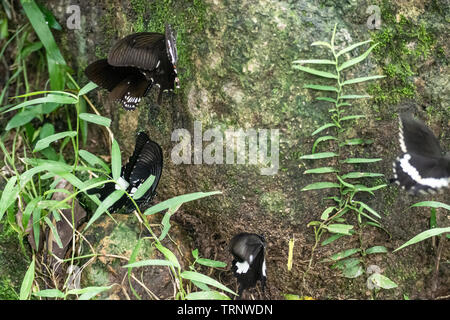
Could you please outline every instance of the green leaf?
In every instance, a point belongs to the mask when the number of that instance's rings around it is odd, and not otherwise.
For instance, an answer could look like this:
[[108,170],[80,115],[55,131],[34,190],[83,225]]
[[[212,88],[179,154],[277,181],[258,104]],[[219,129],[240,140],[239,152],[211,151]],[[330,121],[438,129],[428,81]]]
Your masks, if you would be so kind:
[[17,177],[18,176],[12,176],[8,181],[1,195],[0,202],[0,222],[6,210],[15,202],[20,190],[18,184],[16,187]]
[[343,259],[348,257],[352,255],[361,251],[362,250],[358,248],[354,248],[352,249],[348,249],[335,254],[330,257],[330,259],[335,261]]
[[357,95],[353,94],[351,95],[345,95],[338,97],[341,99],[358,99],[369,98],[372,96],[368,95]]
[[324,46],[330,49],[332,48],[330,44],[326,42],[322,41],[316,41],[312,43],[311,46]]
[[329,173],[333,173],[338,172],[338,170],[332,167],[319,167],[321,168],[317,168],[305,170],[304,174],[318,174]]
[[330,232],[335,233],[349,235],[351,235],[350,230],[353,229],[353,225],[341,224],[331,224],[327,226],[327,230]]
[[338,79],[338,76],[335,74],[328,72],[322,71],[315,69],[298,65],[293,65],[292,68],[296,69],[325,78]]
[[[54,94],[48,94],[47,96],[26,101],[19,104],[5,111],[4,113],[10,112],[17,109],[23,108],[28,106],[48,103],[69,104],[75,104],[77,101],[77,99],[71,96],[66,95]],[[36,107],[32,108],[28,108],[25,110],[29,110],[38,109],[35,111],[43,114],[45,113],[42,108]]]
[[337,208],[333,206],[334,207],[328,207],[327,210],[326,208],[322,214],[320,219],[323,220],[327,220],[329,218],[329,214],[336,209],[337,209]]
[[105,287],[88,287],[81,289],[73,289],[68,291],[67,294],[81,294],[81,296],[77,299],[80,300],[89,300],[102,292],[109,290],[112,288],[112,284],[111,286]]
[[386,76],[382,75],[373,75],[375,76],[371,76],[355,78],[347,80],[342,83],[342,86],[352,84],[368,81],[370,80],[383,78]]
[[322,142],[330,140],[338,140],[337,138],[333,136],[328,135],[326,136],[322,136],[317,139],[316,140],[313,145],[312,152],[313,153],[315,153],[315,150],[317,146],[320,142]]
[[65,298],[65,294],[59,290],[57,289],[44,289],[46,290],[41,290],[35,293],[33,293],[34,296],[50,298]]
[[120,177],[122,164],[121,163],[121,155],[119,146],[116,140],[114,139],[113,138],[112,142],[111,161],[113,180],[118,181]]
[[148,215],[156,213],[167,209],[171,207],[174,207],[179,206],[184,203],[199,199],[205,197],[223,193],[220,191],[214,191],[212,192],[200,192],[192,193],[175,197],[164,201],[159,203],[156,205],[151,207],[144,212],[144,215]]
[[326,101],[332,103],[336,103],[337,101],[338,100],[328,97],[323,97],[322,96],[314,98],[319,101]]
[[376,177],[385,176],[382,174],[378,173],[360,172],[351,172],[342,176],[342,179],[354,179],[372,177]]
[[19,299],[22,300],[28,300],[30,296],[34,279],[35,273],[35,260],[34,255],[32,261],[30,264],[26,272],[20,288],[20,294]]
[[309,84],[305,84],[303,87],[303,88],[308,89],[312,89],[322,91],[327,91],[338,92],[338,89],[332,86],[318,85]]
[[340,238],[346,236],[343,234],[335,234],[326,239],[320,244],[323,246],[324,246],[331,243]]
[[301,189],[301,191],[305,191],[322,189],[331,188],[339,188],[340,186],[339,184],[331,182],[317,182],[308,185],[305,187]]
[[359,277],[361,275],[364,273],[363,267],[362,266],[358,264],[359,265],[352,266],[344,269],[343,272],[343,276],[350,279]]
[[368,281],[371,281],[376,287],[380,287],[384,289],[389,289],[396,288],[397,286],[397,284],[395,283],[387,277],[378,273],[373,273],[368,279]]
[[322,153],[317,153],[301,156],[300,159],[318,159],[329,158],[338,156],[339,155],[333,152],[320,152]]
[[116,190],[107,197],[107,198],[102,201],[89,221],[84,229],[85,230],[103,214],[110,207],[122,197],[124,193],[124,190],[120,189]]
[[138,187],[133,196],[133,200],[134,198],[136,200],[140,198],[149,190],[153,183],[155,179],[155,176],[151,175]]
[[366,250],[365,251],[366,254],[383,253],[387,253],[388,251],[388,249],[386,247],[382,246],[374,246],[372,247],[371,247]]
[[50,228],[52,232],[53,237],[59,248],[63,248],[63,245],[60,238],[56,228],[47,216],[43,218],[47,224]]
[[25,110],[14,115],[8,122],[6,126],[5,131],[9,131],[10,130],[24,125],[32,121],[35,117],[39,115],[40,113],[38,109],[34,110]]
[[80,119],[93,123],[107,127],[109,127],[111,123],[111,121],[110,119],[99,115],[88,113],[80,113],[79,115]]
[[205,258],[198,258],[196,261],[196,263],[209,267],[218,268],[225,268],[227,265],[227,263],[219,261],[207,259]]
[[336,65],[336,62],[332,60],[324,59],[311,59],[307,60],[296,60],[291,63],[306,64],[323,64]]
[[146,266],[169,266],[176,267],[177,265],[172,262],[167,260],[155,259],[150,259],[148,260],[144,260],[135,262],[122,266],[124,268],[134,268]]
[[362,202],[358,201],[355,201],[355,203],[359,204],[361,209],[364,209],[371,213],[378,218],[381,219],[381,216],[373,209],[366,204]]
[[382,160],[382,158],[371,158],[373,159],[365,158],[348,158],[340,162],[343,163],[353,164],[362,163],[370,163],[377,162]]
[[211,278],[210,277],[197,272],[191,271],[183,271],[180,275],[183,279],[192,280],[204,283],[208,285],[210,285],[234,295],[238,295],[237,294],[219,282]]
[[40,140],[37,142],[33,152],[37,152],[46,148],[50,145],[50,143],[54,142],[60,139],[67,137],[73,137],[77,135],[77,131],[67,131],[65,132],[57,133]]
[[98,85],[91,81],[82,88],[80,90],[78,93],[78,96],[81,96],[86,94],[92,90],[98,87]]
[[345,116],[340,119],[340,121],[352,120],[361,118],[365,118],[365,116],[363,115],[347,115],[349,116]]
[[443,208],[447,210],[450,210],[450,205],[445,204],[441,202],[435,201],[422,201],[424,202],[419,202],[412,205],[410,206],[413,207],[426,207],[439,208]]
[[328,128],[332,127],[336,127],[337,126],[333,123],[327,123],[323,125],[314,131],[311,135],[312,136],[313,136],[322,131]]
[[172,263],[172,265],[176,267],[179,271],[181,268],[181,267],[178,261],[178,260],[172,251],[165,247],[161,244],[159,243],[155,243],[155,247],[165,256],[168,261]]
[[92,166],[95,167],[96,165],[100,165],[104,170],[105,168],[105,172],[109,174],[110,173],[110,169],[108,165],[100,158],[93,154],[88,151],[84,150],[79,150],[79,155]]
[[395,252],[406,247],[424,240],[428,238],[450,232],[450,227],[445,227],[447,228],[435,228],[422,232],[411,239],[393,251],[394,252]]
[[222,293],[217,291],[212,290],[210,291],[204,291],[192,292],[185,296],[186,301],[187,300],[231,300],[229,297]]
[[373,40],[365,40],[367,41],[360,42],[353,44],[352,45],[348,47],[343,49],[336,54],[336,57],[340,57],[339,56],[348,52],[358,47],[367,43],[371,42]]
[[338,71],[342,71],[342,70],[350,67],[358,63],[367,58],[367,57],[373,49],[374,48],[379,44],[377,43],[369,48],[368,50],[361,55],[357,57],[350,60],[345,61],[342,65],[338,66],[337,69]]

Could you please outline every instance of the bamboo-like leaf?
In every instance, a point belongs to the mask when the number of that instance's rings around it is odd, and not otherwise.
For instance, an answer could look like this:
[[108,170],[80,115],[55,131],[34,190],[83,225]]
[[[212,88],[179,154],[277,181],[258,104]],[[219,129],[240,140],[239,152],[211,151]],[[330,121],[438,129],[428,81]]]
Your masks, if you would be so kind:
[[345,95],[338,97],[341,99],[358,99],[368,98],[372,97],[369,95],[359,95],[353,94],[351,95]]
[[146,266],[171,266],[176,267],[177,265],[172,262],[167,260],[155,259],[150,259],[148,260],[144,260],[135,262],[121,266],[124,268],[134,268]]
[[359,83],[376,79],[384,78],[386,76],[382,75],[374,75],[372,76],[360,77],[347,80],[342,83],[342,86],[352,84]]
[[435,201],[422,201],[424,202],[419,202],[412,205],[410,206],[413,207],[426,207],[439,208],[443,208],[447,210],[450,210],[450,205],[445,204],[441,202]]
[[367,57],[370,53],[378,44],[378,43],[369,48],[368,50],[359,56],[350,60],[345,61],[342,65],[338,66],[337,69],[338,71],[342,71],[342,70],[350,67],[358,63],[367,58]]
[[352,255],[361,251],[362,250],[358,248],[354,248],[352,249],[348,249],[335,254],[330,257],[330,259],[335,261],[340,260]]
[[334,157],[339,155],[333,152],[320,152],[322,153],[317,153],[301,156],[300,159],[320,159]]
[[63,248],[63,245],[60,238],[56,228],[47,216],[43,218],[47,224],[50,228],[52,232],[53,237],[59,248]]
[[331,188],[339,188],[340,186],[339,184],[331,182],[317,182],[308,185],[305,187],[301,189],[301,191],[305,191],[322,189]]
[[316,41],[312,43],[311,46],[324,46],[330,49],[331,49],[331,47],[330,43],[329,43],[322,41]]
[[85,230],[103,214],[110,207],[122,197],[124,193],[124,190],[120,189],[116,190],[112,193],[105,199],[101,202],[101,203],[97,208],[95,212],[89,221],[84,229]]
[[50,145],[50,143],[54,142],[60,139],[68,137],[73,137],[77,135],[77,131],[67,131],[65,132],[57,133],[40,140],[37,142],[33,152],[37,152],[46,148]]
[[304,174],[316,174],[333,173],[338,172],[338,170],[332,167],[319,167],[321,168],[317,168],[305,170]]
[[340,238],[346,236],[343,234],[333,234],[333,235],[326,239],[320,244],[323,246],[324,246],[333,242]]
[[327,123],[323,125],[314,131],[311,135],[312,136],[313,136],[326,129],[331,127],[335,127],[337,126],[333,123]]
[[185,296],[186,301],[187,300],[231,300],[229,297],[222,293],[217,291],[211,290],[207,291],[204,291],[192,292]]
[[150,215],[167,209],[171,207],[174,207],[179,206],[184,203],[187,202],[193,201],[201,198],[222,193],[223,192],[218,191],[215,191],[211,192],[200,192],[192,193],[175,197],[164,201],[159,203],[156,205],[151,207],[144,212],[144,215]]
[[112,142],[111,157],[111,161],[113,180],[118,181],[120,177],[122,164],[121,163],[121,155],[119,146],[116,140],[114,138]]
[[319,85],[310,84],[306,84],[302,87],[306,89],[311,89],[323,91],[327,91],[338,92],[338,89],[335,87],[331,86]]
[[365,118],[365,115],[347,115],[349,116],[345,116],[340,119],[341,121],[352,120],[363,118]]
[[296,69],[325,78],[338,79],[337,75],[332,73],[315,69],[298,65],[293,65],[292,68]]
[[326,136],[322,136],[317,139],[316,140],[313,145],[312,152],[313,153],[315,153],[315,150],[317,146],[320,142],[331,140],[338,140],[337,138],[333,136],[328,135]]
[[93,287],[95,286],[78,289],[73,289],[68,291],[67,294],[81,294],[78,300],[89,300],[102,292],[109,290],[112,288],[112,284],[111,286],[103,287]]
[[387,253],[388,251],[388,249],[386,247],[382,246],[374,246],[372,247],[371,247],[366,250],[365,251],[366,254],[383,253]]
[[109,127],[111,123],[111,119],[99,115],[88,113],[80,113],[79,115],[80,119],[93,123],[107,127]]
[[44,289],[46,290],[41,290],[35,293],[32,294],[35,296],[49,298],[65,298],[65,294],[59,290],[57,289]]
[[332,60],[324,59],[311,59],[307,60],[297,60],[293,61],[293,63],[304,64],[323,64],[336,65],[336,62]]
[[166,259],[170,262],[179,270],[181,269],[181,267],[179,263],[177,258],[172,251],[165,247],[160,243],[155,243],[155,247],[164,255]]
[[353,225],[341,224],[331,224],[327,226],[327,230],[330,232],[335,233],[347,235],[351,235],[350,230],[353,229]]
[[12,176],[8,181],[1,195],[0,202],[0,222],[6,210],[15,202],[20,190],[18,184],[16,187],[17,177],[18,176]]
[[95,167],[96,165],[100,165],[105,171],[105,172],[109,174],[111,170],[110,169],[108,165],[100,158],[93,154],[88,151],[84,150],[79,150],[79,155],[91,165],[91,166]]
[[232,294],[235,295],[237,294],[231,290],[217,281],[211,278],[210,277],[200,273],[192,271],[183,271],[180,275],[183,279],[192,280],[204,283],[215,287]]
[[342,176],[343,179],[354,179],[372,177],[377,177],[384,176],[383,174],[379,173],[361,172],[351,172]]
[[335,210],[336,208],[337,210],[337,208],[333,206],[334,207],[328,207],[327,210],[326,208],[322,214],[320,219],[323,220],[327,220],[329,218],[329,214]]
[[80,90],[78,94],[78,96],[81,96],[86,94],[92,90],[98,87],[98,85],[91,81],[82,88]]
[[21,285],[19,299],[21,300],[25,300],[29,299],[31,292],[35,274],[35,260],[34,255],[32,261],[30,264],[26,272],[23,280]]
[[382,160],[382,158],[348,158],[340,162],[342,163],[353,164],[366,163],[370,163],[377,162]]
[[155,179],[155,176],[151,175],[138,187],[133,196],[133,200],[134,198],[136,200],[140,198],[149,190],[153,183]]
[[[47,103],[71,104],[75,104],[77,101],[77,99],[71,96],[55,94],[48,94],[47,96],[30,100],[21,103],[3,112],[5,113],[9,112],[29,106]],[[39,112],[42,113],[42,110]]]
[[209,267],[216,268],[225,268],[227,265],[227,263],[220,261],[213,260],[205,258],[198,258],[196,261],[196,263]]
[[445,227],[447,228],[433,228],[429,230],[422,232],[411,239],[393,251],[394,252],[395,252],[406,247],[424,240],[428,238],[450,232],[450,227]]
[[331,103],[335,103],[338,102],[334,99],[329,97],[323,97],[322,96],[314,98],[319,101],[326,101]]
[[356,43],[345,48],[340,51],[336,54],[336,57],[338,57],[343,54],[348,52],[358,47],[367,43],[371,42],[373,40],[367,40],[365,41]]

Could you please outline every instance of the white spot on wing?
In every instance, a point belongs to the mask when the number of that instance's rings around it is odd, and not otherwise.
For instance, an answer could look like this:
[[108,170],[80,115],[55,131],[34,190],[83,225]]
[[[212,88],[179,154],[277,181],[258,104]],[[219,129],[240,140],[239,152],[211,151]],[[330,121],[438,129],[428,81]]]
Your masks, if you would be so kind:
[[250,266],[248,263],[249,262],[243,261],[245,262],[236,262],[237,271],[236,271],[238,274],[245,273],[249,270]]
[[400,158],[400,165],[403,171],[407,174],[416,182],[422,185],[427,186],[433,188],[437,188],[448,187],[449,182],[450,178],[445,177],[443,178],[422,178],[417,169],[412,166],[409,161],[411,158],[411,154],[405,154],[401,160]]
[[129,185],[129,183],[122,177],[121,176],[118,180],[116,186],[115,184],[115,189],[117,190],[121,189],[126,190]]

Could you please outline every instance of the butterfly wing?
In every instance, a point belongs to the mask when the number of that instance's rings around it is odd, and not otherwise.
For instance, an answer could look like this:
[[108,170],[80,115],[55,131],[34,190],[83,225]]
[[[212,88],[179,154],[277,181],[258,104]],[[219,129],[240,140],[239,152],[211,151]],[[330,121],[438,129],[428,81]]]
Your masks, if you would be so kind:
[[426,156],[433,156],[438,157],[442,156],[442,151],[439,144],[439,141],[430,129],[422,122],[413,118],[411,114],[402,114],[400,117],[400,124],[399,139],[401,148],[404,153],[411,153]]
[[164,36],[163,34],[150,32],[143,32],[129,35],[117,42],[111,49],[108,55],[108,63],[114,66],[131,66],[146,70],[154,70],[157,66],[158,62],[160,59],[160,53],[165,51]]
[[173,79],[171,81],[171,85],[173,89],[173,82],[175,82],[177,88],[179,88],[179,79],[177,73],[177,64],[178,58],[176,42],[176,33],[169,24],[166,24],[165,33],[165,40],[167,55],[169,59],[170,64],[169,68],[173,68],[172,69],[170,73],[168,69],[168,74],[172,75]]
[[[116,186],[115,183],[110,182],[104,184],[103,187],[99,188],[94,188],[87,190],[88,195],[89,194],[98,194],[99,196],[100,201],[104,201],[108,196],[116,190]],[[127,201],[127,197],[128,196],[124,195],[111,206],[108,209],[109,212],[114,213],[121,209],[126,203]]]
[[135,73],[134,68],[126,67],[115,67],[107,63],[107,59],[102,59],[96,61],[92,63],[85,69],[85,73],[88,78],[95,83],[101,87],[111,91],[122,81],[130,75]]
[[419,193],[424,194],[429,193],[433,194],[445,187],[449,188],[450,180],[450,159],[443,157],[429,157],[411,153],[406,153],[396,159],[393,164],[394,178],[392,180],[401,186],[408,192],[415,195]]
[[110,93],[109,96],[110,100],[119,101],[124,109],[129,111],[135,109],[141,100],[143,96],[145,96],[153,85],[153,82],[146,79],[144,75],[138,72],[134,72],[121,81]]

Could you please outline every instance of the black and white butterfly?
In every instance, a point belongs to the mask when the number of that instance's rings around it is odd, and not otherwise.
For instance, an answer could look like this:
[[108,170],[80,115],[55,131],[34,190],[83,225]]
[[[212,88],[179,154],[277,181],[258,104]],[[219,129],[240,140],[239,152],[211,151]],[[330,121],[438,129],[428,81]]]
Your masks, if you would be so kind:
[[[152,186],[149,189],[143,196],[135,200],[136,204],[140,207],[149,203],[153,199],[156,194],[156,189],[161,176],[163,164],[163,156],[161,147],[155,142],[151,140],[143,131],[137,134],[135,149],[127,164],[121,168],[121,176],[116,184],[112,182],[104,184],[102,188],[95,188],[88,190],[89,195],[98,193],[101,202],[112,193],[120,188],[125,190],[132,196],[143,182],[151,175],[155,176]],[[126,194],[125,194],[108,209],[111,213],[116,212],[125,206],[128,213],[132,211],[136,208]]]
[[108,58],[95,61],[85,69],[85,73],[88,78],[99,86],[110,91],[109,98],[115,101],[120,101],[123,107],[127,110],[134,110],[143,97],[147,95],[150,89],[155,85],[159,87],[158,104],[161,103],[162,92],[167,90],[172,91],[175,85],[179,89],[179,81],[176,68],[178,57],[176,43],[176,33],[169,24],[166,24],[165,30],[165,34],[150,32],[142,32],[129,35],[117,42],[109,51]]
[[411,194],[415,195],[419,193],[424,194],[429,193],[433,194],[443,190],[444,187],[448,188],[450,183],[450,155],[444,155],[438,140],[431,130],[422,122],[413,118],[411,114],[403,114],[399,117],[400,121],[399,140],[401,149],[403,153],[393,163],[394,178],[390,181],[396,183]]
[[238,296],[241,296],[244,290],[256,286],[257,281],[260,280],[261,282],[262,291],[264,292],[265,285],[267,277],[266,276],[265,251],[266,244],[264,236],[252,233],[244,233],[246,232],[235,235],[231,240],[230,245],[230,251],[234,258],[232,262],[232,267],[231,269],[239,284]]

